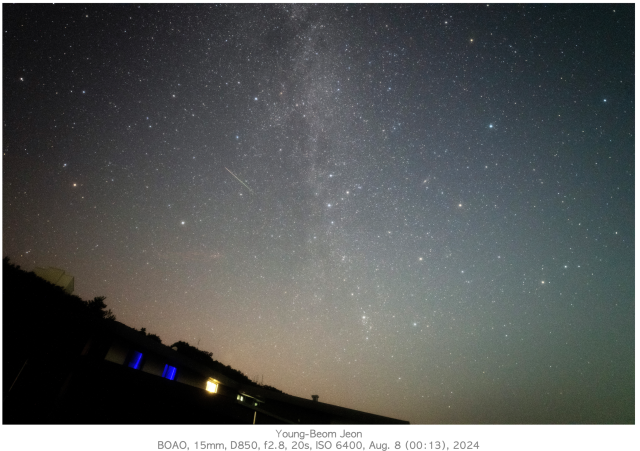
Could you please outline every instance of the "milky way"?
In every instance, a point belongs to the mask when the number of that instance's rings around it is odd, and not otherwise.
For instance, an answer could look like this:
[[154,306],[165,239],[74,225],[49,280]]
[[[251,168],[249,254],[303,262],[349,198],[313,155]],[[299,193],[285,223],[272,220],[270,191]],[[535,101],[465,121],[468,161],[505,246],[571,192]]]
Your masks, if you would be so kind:
[[102,295],[120,322],[158,334],[166,345],[183,339],[255,379],[292,394],[419,423],[601,423],[634,422],[634,5],[45,5],[4,5],[3,10],[3,254],[22,267],[57,266],[75,276],[76,293],[85,299]]

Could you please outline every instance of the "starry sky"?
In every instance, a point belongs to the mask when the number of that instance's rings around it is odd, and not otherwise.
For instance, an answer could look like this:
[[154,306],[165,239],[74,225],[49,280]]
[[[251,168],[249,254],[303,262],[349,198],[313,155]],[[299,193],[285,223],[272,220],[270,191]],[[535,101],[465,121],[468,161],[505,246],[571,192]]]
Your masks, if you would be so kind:
[[102,295],[120,322],[158,334],[166,345],[183,339],[255,379],[295,395],[419,423],[634,423],[634,5],[356,5],[3,5],[3,254],[25,269],[54,265],[75,276],[75,294],[87,299]]

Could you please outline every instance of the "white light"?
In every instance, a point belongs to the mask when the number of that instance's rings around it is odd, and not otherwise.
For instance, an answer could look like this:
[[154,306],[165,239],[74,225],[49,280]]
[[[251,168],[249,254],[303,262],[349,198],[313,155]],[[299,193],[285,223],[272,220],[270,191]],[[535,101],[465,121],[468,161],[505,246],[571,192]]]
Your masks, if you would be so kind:
[[207,391],[211,393],[217,393],[218,388],[218,384],[210,380],[208,381],[207,382],[206,391]]

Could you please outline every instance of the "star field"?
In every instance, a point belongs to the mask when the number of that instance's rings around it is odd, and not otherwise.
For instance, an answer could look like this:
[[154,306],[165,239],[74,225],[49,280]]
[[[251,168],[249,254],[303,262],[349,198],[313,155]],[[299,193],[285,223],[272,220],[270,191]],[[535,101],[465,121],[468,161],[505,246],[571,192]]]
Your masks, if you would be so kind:
[[320,395],[320,401],[421,423],[634,423],[634,5],[621,5],[26,5],[4,5],[3,10],[3,254],[22,267],[57,266],[75,276],[76,294],[86,299],[103,295],[119,322],[160,335],[166,345],[181,340],[213,353],[213,358],[295,396]]

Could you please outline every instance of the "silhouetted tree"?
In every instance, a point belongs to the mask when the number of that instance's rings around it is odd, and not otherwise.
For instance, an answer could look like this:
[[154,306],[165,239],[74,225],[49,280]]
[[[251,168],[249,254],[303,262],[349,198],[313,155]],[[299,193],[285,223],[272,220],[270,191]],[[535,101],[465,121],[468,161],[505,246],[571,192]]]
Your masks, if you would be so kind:
[[115,317],[110,309],[108,310],[103,310],[107,307],[104,301],[107,298],[103,296],[99,296],[90,301],[87,301],[87,305],[89,312],[104,319],[109,320],[115,320]]
[[12,264],[8,257],[3,257],[3,294],[5,318],[9,321],[28,323],[31,330],[42,331],[54,328],[63,331],[74,324],[86,325],[92,321],[115,320],[115,316],[111,310],[106,307],[104,296],[99,296],[89,301],[84,301],[78,296],[66,293],[62,288],[46,281],[37,276],[32,272],[27,272]]
[[95,328],[115,319],[112,311],[106,308],[103,297],[97,297],[89,301],[84,301],[78,296],[66,293],[62,288],[46,281],[32,272],[28,272],[11,263],[8,257],[3,257],[3,284],[2,288],[3,306],[3,388],[8,389],[7,384],[13,381],[27,359],[37,356],[41,359],[54,358],[59,361],[77,355],[82,349]]
[[155,341],[156,341],[161,344],[162,342],[161,338],[158,335],[154,334],[147,334],[147,337]]
[[144,328],[141,328],[140,332],[147,337],[161,344],[162,344],[162,340],[161,339],[158,335],[149,333],[146,332],[146,328],[142,327]]
[[192,346],[187,343],[182,341],[179,341],[174,343],[171,347],[176,349],[178,352],[204,364],[207,365],[214,361],[212,358],[213,353],[204,351]]

